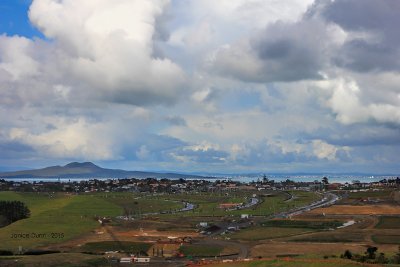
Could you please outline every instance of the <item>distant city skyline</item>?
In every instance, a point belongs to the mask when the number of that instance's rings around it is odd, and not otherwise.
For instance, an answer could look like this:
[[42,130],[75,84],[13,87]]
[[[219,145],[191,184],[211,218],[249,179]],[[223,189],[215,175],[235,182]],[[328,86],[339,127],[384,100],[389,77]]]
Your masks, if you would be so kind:
[[91,161],[106,168],[119,168],[128,170],[225,173],[280,172],[345,173],[350,172],[393,174],[399,173],[400,125],[400,2],[387,0],[285,0],[223,0],[219,1],[139,0],[3,0],[0,5],[0,172],[65,164],[72,161]]

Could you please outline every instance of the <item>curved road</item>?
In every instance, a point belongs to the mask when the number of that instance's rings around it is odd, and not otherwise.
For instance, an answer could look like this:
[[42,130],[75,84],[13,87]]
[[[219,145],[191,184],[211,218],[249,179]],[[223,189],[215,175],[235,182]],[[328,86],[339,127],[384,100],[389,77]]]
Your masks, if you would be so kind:
[[303,213],[309,211],[313,209],[319,208],[332,205],[337,202],[340,198],[335,194],[328,192],[323,194],[323,199],[305,206],[287,212],[283,212],[275,215],[274,217],[277,218],[285,218],[302,214]]

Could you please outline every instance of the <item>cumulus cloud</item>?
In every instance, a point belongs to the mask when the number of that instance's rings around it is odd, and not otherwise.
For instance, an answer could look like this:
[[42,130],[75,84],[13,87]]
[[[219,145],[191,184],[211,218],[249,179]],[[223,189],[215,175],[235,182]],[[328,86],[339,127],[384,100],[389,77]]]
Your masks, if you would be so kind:
[[217,164],[226,163],[226,159],[228,155],[228,153],[224,151],[217,145],[206,142],[202,142],[202,143],[194,145],[184,147],[180,149],[173,151],[170,155],[178,161],[186,163],[205,164],[203,163],[212,164]]
[[243,80],[253,82],[263,82],[296,81],[308,79],[322,79],[322,73],[329,59],[329,55],[335,44],[333,37],[331,37],[331,33],[337,30],[334,26],[327,30],[325,24],[316,20],[305,20],[294,23],[288,23],[278,22],[270,25],[264,30],[259,32],[254,36],[247,40],[242,40],[230,46],[223,47],[216,53],[212,68],[218,71],[219,73]]
[[32,57],[34,51],[33,50],[32,41],[24,37],[12,36],[14,37],[9,37],[5,35],[0,35],[0,69],[4,71],[3,75],[9,75],[8,78],[14,81],[28,77],[34,75],[38,72],[39,65],[37,61]]
[[45,155],[57,158],[71,158],[75,157],[80,158],[92,158],[98,160],[112,159],[113,157],[111,140],[108,139],[103,133],[108,130],[100,124],[87,123],[84,119],[79,119],[78,121],[70,123],[62,121],[54,128],[42,133],[31,133],[28,129],[18,128],[12,128],[9,132],[9,139],[17,142],[21,142],[33,148],[37,151],[41,151]]
[[[75,1],[35,0],[30,7],[29,16],[31,23],[43,33],[46,39],[0,35],[0,101],[2,114],[10,113],[14,115],[2,121],[3,136],[0,143],[9,151],[8,156],[16,154],[10,150],[10,144],[37,153],[37,158],[63,158],[109,160],[121,159],[124,155],[123,142],[131,143],[146,121],[152,120],[151,114],[145,107],[151,105],[175,103],[182,91],[185,75],[181,68],[168,58],[157,55],[154,50],[155,42],[159,35],[164,12],[170,1],[153,1],[149,2],[120,0],[116,1]],[[120,103],[138,106],[126,109],[112,103]],[[133,125],[126,125],[127,121]]]
[[378,123],[400,125],[400,114],[399,103],[374,102],[374,99],[368,99],[370,103],[361,100],[364,97],[368,98],[368,96],[363,96],[363,91],[359,86],[355,80],[351,80],[340,79],[332,82],[333,89],[333,93],[328,103],[336,115],[337,120],[345,124],[350,124],[364,122],[374,122]]
[[185,75],[179,66],[167,58],[161,58],[154,55],[154,36],[157,28],[158,18],[163,15],[164,10],[169,3],[161,0],[148,2],[120,0],[116,1],[74,1],[34,0],[30,8],[29,15],[32,24],[41,30],[49,41],[43,41],[39,39],[33,40],[15,36],[11,37],[1,35],[0,46],[0,76],[12,82],[16,86],[20,83],[18,90],[23,94],[28,90],[23,87],[23,81],[45,83],[47,92],[35,92],[45,97],[53,97],[47,93],[55,86],[59,85],[70,88],[70,98],[71,102],[83,97],[110,102],[139,105],[174,103],[185,79]]
[[123,168],[155,169],[238,170],[307,170],[341,167],[351,169],[350,163],[359,170],[378,161],[381,171],[386,166],[394,170],[396,150],[399,146],[400,96],[398,11],[400,7],[396,1],[304,0],[277,1],[273,0],[188,1],[92,0],[33,0],[29,13],[29,20],[46,38],[0,35],[0,113],[8,115],[2,117],[0,131],[1,165],[20,157],[21,161],[58,159],[97,160],[104,162],[123,162]]
[[[313,87],[313,81],[326,81],[331,84],[331,95],[327,104],[336,115],[337,120],[345,124],[360,123],[382,123],[399,124],[399,87],[388,85],[398,78],[398,63],[399,43],[396,11],[400,6],[392,1],[382,1],[378,4],[373,1],[366,1],[365,5],[351,0],[339,0],[337,1],[316,1],[298,21],[280,21],[269,24],[264,29],[253,32],[250,36],[246,36],[231,44],[222,46],[214,53],[209,63],[210,71],[215,71],[221,75],[247,82],[265,83],[280,82],[291,82],[305,80],[311,81],[309,86]],[[369,14],[376,19],[371,22],[370,16],[365,14]]]
[[333,160],[337,159],[337,156],[339,152],[344,152],[348,154],[348,151],[351,149],[348,147],[343,147],[340,149],[337,147],[333,145],[326,143],[321,140],[313,140],[312,144],[313,148],[314,155],[318,157],[320,159],[324,159]]
[[400,21],[398,14],[400,7],[400,3],[396,1],[386,0],[378,2],[371,0],[361,2],[353,0],[342,0],[340,1],[332,1],[323,9],[322,14],[327,20],[335,23],[350,33],[350,36],[337,55],[336,60],[339,65],[360,72],[364,72],[376,70],[381,71],[399,70],[400,64],[397,59],[400,54],[398,43],[400,42],[400,29],[396,26]]

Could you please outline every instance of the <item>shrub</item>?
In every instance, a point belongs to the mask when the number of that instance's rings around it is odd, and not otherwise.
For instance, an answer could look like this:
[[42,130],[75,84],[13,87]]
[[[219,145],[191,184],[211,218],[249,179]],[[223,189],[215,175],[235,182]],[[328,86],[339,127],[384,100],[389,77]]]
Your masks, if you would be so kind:
[[0,255],[3,256],[12,256],[13,254],[13,252],[12,251],[4,250],[0,250]]
[[10,224],[14,222],[22,219],[27,218],[30,216],[30,211],[24,203],[20,201],[0,201],[0,215],[2,218],[6,223],[6,224]]
[[56,250],[29,250],[25,252],[22,254],[27,255],[40,255],[49,254],[60,253],[60,251]]
[[346,250],[343,255],[343,257],[348,259],[352,259],[353,256],[350,250]]

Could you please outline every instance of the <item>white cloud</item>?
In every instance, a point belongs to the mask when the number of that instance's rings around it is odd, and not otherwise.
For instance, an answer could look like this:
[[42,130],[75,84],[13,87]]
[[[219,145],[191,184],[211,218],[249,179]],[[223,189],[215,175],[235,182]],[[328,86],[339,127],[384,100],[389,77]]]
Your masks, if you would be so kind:
[[319,140],[313,140],[312,143],[313,152],[317,158],[321,159],[336,160],[338,151],[342,150],[343,151],[347,153],[350,149],[346,147],[339,148],[333,145],[323,142],[325,141]]
[[38,153],[42,153],[48,156],[59,158],[71,158],[75,157],[79,158],[100,160],[113,159],[115,156],[113,152],[112,140],[108,138],[107,134],[108,129],[105,125],[87,122],[83,119],[80,119],[74,122],[68,122],[63,120],[56,122],[57,124],[54,129],[44,132],[35,134],[30,132],[29,129],[19,128],[12,128],[9,133],[9,138],[31,146],[36,149]]
[[[153,54],[154,36],[157,25],[157,17],[161,16],[170,1],[141,1],[119,0],[110,2],[105,0],[95,1],[81,1],[69,0],[65,1],[43,0],[34,0],[31,6],[29,14],[32,23],[42,31],[51,41],[52,49],[46,48],[51,55],[46,57],[45,61],[57,61],[56,65],[65,76],[61,78],[64,85],[70,85],[75,93],[87,97],[98,98],[108,101],[139,105],[174,102],[184,80],[184,74],[180,67],[167,58],[156,58]],[[40,62],[45,65],[49,62]],[[45,72],[43,76],[50,75]]]
[[0,35],[0,71],[2,70],[8,73],[12,81],[14,81],[35,75],[38,72],[39,64],[32,56],[34,53],[33,48],[32,41],[24,37],[20,37],[16,36],[9,37],[5,35]]
[[356,81],[352,80],[339,79],[333,82],[333,91],[332,96],[328,102],[333,111],[337,114],[337,119],[342,123],[346,124],[361,123],[365,123],[372,120],[378,123],[387,123],[400,124],[400,110],[398,105],[391,103],[363,103],[362,99],[364,91],[362,91]]
[[[308,9],[313,0],[227,0],[153,1],[131,0],[33,0],[29,15],[31,23],[42,31],[47,39],[0,35],[0,112],[4,115],[0,123],[0,146],[6,158],[31,157],[36,153],[38,158],[120,160],[141,168],[229,170],[291,169],[309,166],[322,169],[327,166],[345,166],[344,162],[366,163],[377,161],[395,165],[395,148],[399,147],[398,129],[400,122],[400,77],[397,67],[398,43],[395,12],[385,8],[393,2],[383,0],[378,3],[368,0],[362,7],[354,0],[318,1]],[[347,4],[369,10],[354,18],[344,9]],[[365,14],[379,15],[371,21]],[[390,14],[388,24],[385,13]]]
[[142,145],[136,152],[136,156],[141,160],[145,160],[149,158],[150,154],[150,152],[145,145]]

